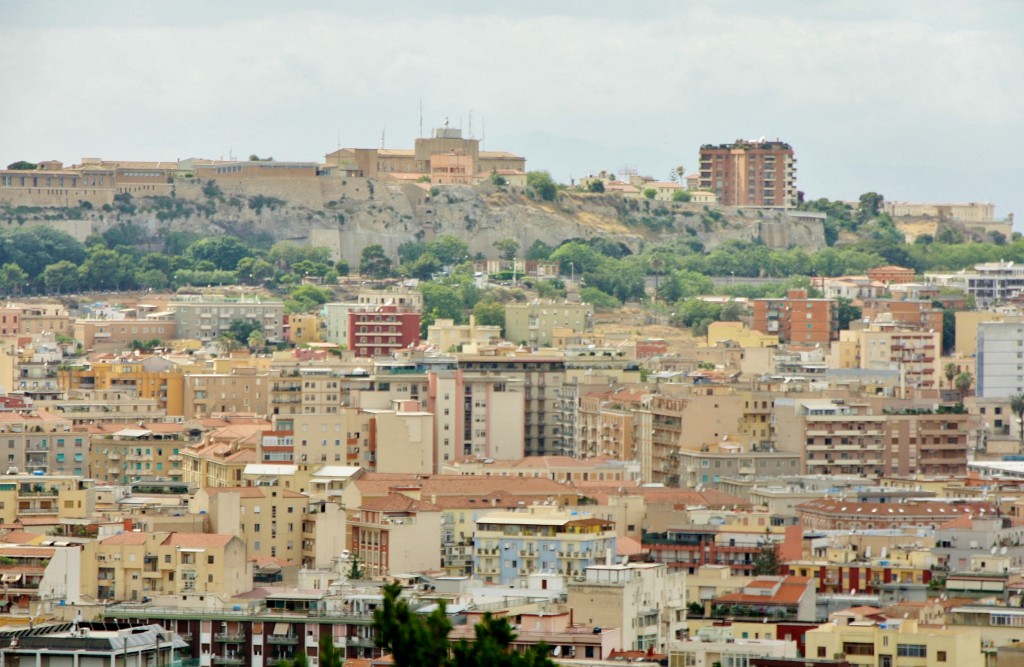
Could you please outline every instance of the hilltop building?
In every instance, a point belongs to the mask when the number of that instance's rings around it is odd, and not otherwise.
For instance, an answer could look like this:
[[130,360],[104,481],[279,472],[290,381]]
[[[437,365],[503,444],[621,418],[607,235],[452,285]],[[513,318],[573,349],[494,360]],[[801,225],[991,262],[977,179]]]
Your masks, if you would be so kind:
[[731,144],[703,145],[700,150],[700,189],[714,192],[720,204],[727,206],[753,206],[783,208],[794,208],[797,203],[797,193],[795,184],[796,160],[792,147],[785,142],[760,139],[755,141],[739,140]]

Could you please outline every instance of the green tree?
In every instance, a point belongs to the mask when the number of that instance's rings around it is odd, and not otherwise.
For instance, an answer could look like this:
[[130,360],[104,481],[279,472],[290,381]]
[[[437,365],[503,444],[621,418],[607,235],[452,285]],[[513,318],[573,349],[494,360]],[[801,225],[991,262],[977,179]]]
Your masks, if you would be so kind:
[[0,268],[0,292],[19,295],[27,288],[29,276],[17,263],[10,262],[3,264]]
[[582,302],[591,304],[596,310],[604,312],[614,311],[622,306],[621,301],[612,295],[608,294],[596,287],[584,287],[579,290],[579,295]]
[[59,294],[71,293],[77,289],[79,282],[79,278],[78,267],[72,262],[65,260],[61,260],[49,265],[45,268],[41,277],[44,285],[47,291]]
[[1010,397],[1010,410],[1016,415],[1018,423],[1020,443],[1019,448],[1019,453],[1024,453],[1024,393],[1016,393]]
[[781,565],[781,561],[778,544],[772,540],[766,529],[765,535],[761,542],[758,553],[754,556],[752,573],[754,576],[769,575],[774,576],[780,574]]
[[392,583],[383,588],[383,602],[374,613],[373,626],[376,632],[375,642],[378,647],[391,653],[395,667],[437,667],[449,665],[449,644],[448,637],[451,627],[446,615],[444,601],[440,602],[437,609],[426,617],[416,614],[405,600],[400,598],[402,590],[400,584]]
[[677,190],[673,192],[672,199],[673,202],[687,202],[691,201],[692,197],[690,193],[684,190]]
[[350,560],[350,566],[347,575],[347,579],[357,581],[363,579],[363,574],[359,557],[357,553],[352,553]]
[[221,236],[201,239],[188,246],[185,251],[185,255],[196,261],[209,261],[219,270],[235,270],[241,260],[254,254],[252,249],[240,240],[230,236]]
[[80,277],[84,286],[94,289],[119,289],[124,279],[124,271],[128,268],[122,263],[120,255],[115,251],[104,248],[96,247],[79,269]]
[[537,239],[531,245],[526,254],[526,259],[531,260],[545,261],[548,260],[553,251],[553,248],[539,239]]
[[948,362],[944,367],[944,373],[949,389],[953,389],[953,382],[960,370],[958,366],[953,362]]
[[499,251],[501,258],[508,260],[513,260],[515,258],[520,246],[517,240],[510,238],[503,238],[493,244],[495,248]]
[[503,187],[508,185],[508,181],[502,175],[498,174],[497,169],[493,169],[489,177],[490,181],[496,186]]
[[502,335],[504,334],[505,322],[505,305],[489,299],[485,299],[478,302],[473,309],[473,314],[477,325],[485,326],[497,326],[501,327]]
[[215,346],[220,356],[228,356],[235,350],[239,349],[241,346],[240,342],[231,335],[227,333],[222,333],[215,341]]
[[391,260],[386,254],[383,247],[379,244],[374,244],[363,248],[361,255],[359,269],[360,274],[369,277],[378,279],[388,277],[392,274],[391,265]]
[[545,201],[554,201],[557,195],[557,186],[548,171],[532,171],[527,173],[527,186],[534,194],[538,198]]
[[[310,312],[330,300],[331,294],[329,290],[309,284],[304,284],[295,287],[289,293],[289,297],[285,302],[286,309],[290,312],[298,313],[303,312]],[[246,340],[243,337],[238,340]]]
[[884,202],[884,197],[880,194],[873,192],[863,193],[859,198],[858,217],[863,221],[875,218],[881,213],[882,206]]
[[263,326],[257,321],[239,318],[232,320],[225,334],[229,336],[240,346],[247,344],[251,335],[255,332],[263,333]]
[[13,170],[19,170],[30,171],[38,169],[38,165],[27,161],[21,160],[8,165],[6,169]]
[[258,352],[262,350],[266,347],[266,340],[264,332],[260,330],[253,330],[246,339],[246,344],[249,349],[255,352]]
[[467,244],[459,238],[451,235],[442,235],[427,244],[427,251],[431,252],[443,266],[448,266],[460,264],[468,259],[469,253],[469,249]]
[[334,643],[330,632],[326,632],[320,635],[318,663],[319,667],[342,667],[345,660],[343,651],[337,647]]
[[859,320],[862,316],[862,309],[854,305],[851,299],[844,297],[837,298],[837,313],[839,328],[843,330],[849,329],[850,323],[854,321]]
[[957,375],[954,380],[954,386],[962,395],[966,395],[970,390],[974,382],[974,377],[969,371],[963,371]]
[[588,192],[595,193],[605,193],[605,185],[603,180],[599,178],[589,181],[587,188]]
[[413,261],[408,264],[402,264],[400,268],[402,274],[417,278],[421,280],[431,280],[434,275],[442,270],[442,263],[429,251],[421,254]]

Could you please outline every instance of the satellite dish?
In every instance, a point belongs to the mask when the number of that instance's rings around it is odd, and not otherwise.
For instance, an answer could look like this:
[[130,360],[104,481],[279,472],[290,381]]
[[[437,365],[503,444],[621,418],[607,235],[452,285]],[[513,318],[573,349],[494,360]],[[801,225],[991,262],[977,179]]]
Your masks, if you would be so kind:
[[1001,546],[1000,553],[1002,555],[1006,555],[1008,550],[1008,547],[1004,546],[1002,548]]
[[880,558],[884,560],[887,556],[887,547],[883,546],[881,550],[881,553]]
[[997,551],[997,547],[995,546],[993,546],[990,550],[990,554],[993,555],[995,555]]
[[858,589],[853,588],[852,590],[851,588],[849,595],[852,596],[856,594],[857,590]]

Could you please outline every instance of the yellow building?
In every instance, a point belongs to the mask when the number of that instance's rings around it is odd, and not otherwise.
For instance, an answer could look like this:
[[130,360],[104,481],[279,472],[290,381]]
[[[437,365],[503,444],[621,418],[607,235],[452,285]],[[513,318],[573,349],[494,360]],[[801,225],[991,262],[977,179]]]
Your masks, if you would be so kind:
[[805,653],[808,658],[835,658],[840,656],[854,666],[888,665],[892,667],[942,667],[947,665],[978,666],[986,664],[981,645],[979,630],[960,627],[921,626],[914,620],[889,620],[878,623],[863,618],[846,626],[837,614],[834,623],[825,624],[805,634]]
[[132,531],[119,534],[87,545],[82,560],[95,565],[83,569],[82,593],[103,600],[139,600],[160,595],[181,596],[216,596],[226,599],[252,589],[252,568],[246,557],[245,546],[240,538],[230,535],[197,533],[139,532]]
[[156,399],[159,407],[165,410],[168,416],[184,416],[184,372],[172,362],[157,356],[133,356],[113,357],[107,356],[100,359],[87,368],[78,367],[62,368],[57,371],[61,390],[123,389],[135,392],[140,399]]
[[199,489],[190,502],[191,513],[204,513],[208,516],[209,530],[214,533],[237,535],[244,540],[248,557],[267,557],[282,558],[297,563],[301,558],[302,522],[309,500],[306,495],[275,486],[215,487]]
[[314,313],[297,313],[288,316],[287,332],[288,340],[295,345],[300,345],[317,342],[321,341],[320,331],[322,322],[320,316]]
[[0,477],[0,520],[6,524],[15,523],[18,518],[27,517],[56,517],[60,519],[72,519],[91,518],[95,507],[95,491],[92,480],[87,480],[77,476],[12,474]]
[[986,322],[1021,321],[1021,316],[1009,313],[986,310],[976,311],[956,311],[955,316],[955,356],[966,358],[975,357],[977,353],[977,337],[979,323]]
[[158,422],[147,424],[140,421],[138,425],[110,425],[103,429],[105,433],[94,433],[91,439],[90,476],[99,481],[112,484],[126,484],[138,478],[155,476],[168,478],[172,481],[179,482],[183,479],[182,457],[181,452],[187,445],[186,426],[179,424]]
[[720,341],[726,340],[733,341],[742,348],[756,348],[775,347],[779,345],[778,335],[770,335],[748,328],[741,322],[713,322],[708,326],[707,341],[708,346],[714,346]]

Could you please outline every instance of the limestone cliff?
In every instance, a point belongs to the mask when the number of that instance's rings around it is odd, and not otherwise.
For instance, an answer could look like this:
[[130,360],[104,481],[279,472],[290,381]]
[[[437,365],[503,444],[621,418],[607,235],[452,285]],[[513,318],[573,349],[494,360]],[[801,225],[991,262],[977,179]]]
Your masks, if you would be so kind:
[[822,221],[773,211],[758,211],[641,199],[625,199],[618,195],[560,192],[554,202],[535,201],[520,189],[484,185],[423,188],[418,185],[388,185],[355,178],[293,181],[218,183],[215,192],[198,182],[176,183],[171,193],[160,197],[135,196],[130,207],[89,210],[82,216],[96,233],[127,221],[145,228],[154,236],[171,231],[191,231],[207,234],[232,234],[243,238],[261,233],[301,243],[313,243],[331,248],[334,255],[357,265],[363,247],[380,243],[393,258],[400,244],[410,240],[429,240],[444,233],[457,236],[468,242],[471,254],[495,255],[494,243],[505,238],[515,238],[523,251],[538,239],[554,247],[566,239],[604,236],[620,241],[636,252],[645,244],[664,242],[675,238],[692,239],[711,249],[731,240],[759,241],[772,248],[799,246],[812,252],[825,246]]

